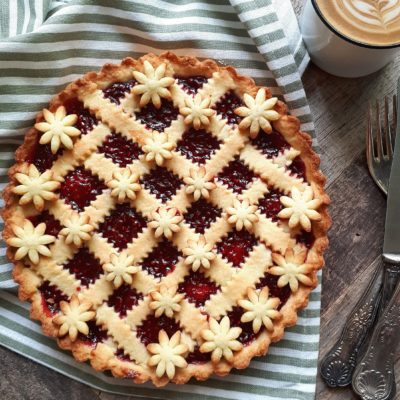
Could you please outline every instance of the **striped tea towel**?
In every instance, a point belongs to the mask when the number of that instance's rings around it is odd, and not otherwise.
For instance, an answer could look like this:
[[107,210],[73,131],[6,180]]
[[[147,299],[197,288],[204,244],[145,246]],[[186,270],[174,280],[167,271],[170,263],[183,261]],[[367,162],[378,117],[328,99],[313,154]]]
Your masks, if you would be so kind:
[[[50,98],[69,83],[88,71],[97,70],[106,62],[118,62],[126,56],[139,57],[145,53],[172,50],[179,55],[191,55],[201,58],[213,58],[224,64],[236,66],[240,74],[252,76],[258,84],[269,86],[274,94],[281,95],[289,106],[292,113],[300,118],[304,130],[313,133],[313,123],[300,77],[309,60],[302,41],[290,0],[129,0],[77,0],[69,1],[33,0],[0,0],[0,184],[4,187],[7,181],[6,170],[13,162],[13,153],[38,111],[47,105]],[[6,259],[4,242],[0,244],[0,344],[72,378],[102,390],[150,399],[243,399],[264,400],[283,399],[314,400],[319,333],[320,287],[313,291],[308,308],[301,312],[296,326],[287,330],[284,340],[272,346],[267,356],[255,359],[247,369],[233,372],[224,378],[215,376],[204,382],[191,382],[183,386],[169,385],[158,390],[149,384],[136,385],[126,380],[118,380],[107,374],[95,372],[89,365],[76,362],[71,355],[59,350],[54,340],[43,336],[39,325],[29,319],[29,304],[20,302],[16,295],[16,286],[11,277],[11,266]]]

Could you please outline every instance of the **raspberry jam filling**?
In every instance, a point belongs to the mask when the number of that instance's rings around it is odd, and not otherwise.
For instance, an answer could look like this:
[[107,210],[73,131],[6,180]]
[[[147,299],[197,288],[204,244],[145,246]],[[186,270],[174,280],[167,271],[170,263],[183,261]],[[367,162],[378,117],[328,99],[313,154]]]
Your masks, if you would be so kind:
[[181,152],[185,156],[189,159],[196,163],[203,164],[210,159],[213,154],[218,150],[221,144],[219,140],[209,133],[203,129],[197,130],[191,128],[185,132],[181,140],[177,144],[176,150]]
[[123,136],[118,134],[113,133],[107,137],[103,144],[98,150],[99,153],[103,153],[105,157],[110,159],[121,167],[125,167],[133,162],[133,161],[138,159],[141,154],[143,153],[138,144],[132,141],[127,139]]
[[45,211],[40,214],[35,215],[28,218],[32,223],[35,227],[39,224],[44,222],[46,224],[46,228],[45,233],[52,236],[57,237],[62,228],[62,227],[58,220],[57,220],[47,211]]
[[251,234],[244,229],[240,231],[233,230],[227,237],[222,239],[217,245],[217,249],[219,253],[236,267],[239,267],[250,253],[255,245],[257,244],[257,239]]
[[262,288],[266,286],[269,288],[269,297],[278,297],[281,302],[278,308],[279,311],[287,301],[291,295],[291,291],[289,285],[279,288],[277,284],[279,277],[268,273],[267,272],[264,276],[256,286],[256,290]]
[[99,276],[104,272],[101,265],[97,260],[88,250],[89,249],[83,247],[74,255],[72,259],[66,262],[63,266],[63,268],[69,270],[70,273],[75,275],[75,277],[81,281],[82,285],[87,286],[92,283],[96,281]]
[[84,335],[81,333],[78,334],[78,339],[84,342],[93,347],[96,347],[97,344],[102,342],[106,340],[107,338],[107,332],[103,330],[98,326],[96,324],[94,320],[92,320],[87,322],[88,328],[89,326],[89,331],[88,335]]
[[181,330],[179,324],[173,319],[166,317],[164,314],[157,318],[153,315],[149,315],[137,329],[137,337],[141,340],[143,344],[147,345],[151,343],[158,343],[158,334],[160,330],[164,329],[169,337],[170,337],[176,332]]
[[142,269],[147,271],[147,272],[155,277],[160,278],[166,275],[174,270],[177,263],[181,254],[169,241],[164,240],[157,245],[141,264]]
[[284,194],[278,190],[273,189],[269,189],[269,192],[259,201],[258,206],[261,212],[265,214],[269,218],[270,218],[274,221],[278,221],[277,214],[284,208],[280,200],[280,199]]
[[241,318],[245,311],[239,306],[235,306],[227,315],[228,315],[232,327],[235,326],[242,328],[242,331],[240,335],[237,340],[244,345],[248,345],[259,335],[254,333],[252,325],[252,322],[245,323],[241,322]]
[[212,108],[216,110],[217,112],[222,118],[227,120],[228,124],[233,125],[238,124],[242,118],[234,113],[235,109],[243,105],[242,100],[236,95],[234,91],[228,91]]
[[94,127],[94,126],[98,124],[98,120],[86,109],[84,107],[83,103],[77,99],[69,99],[64,103],[65,109],[66,107],[67,114],[78,114],[78,120],[76,124],[76,128],[80,130],[82,135],[84,135],[91,131]]
[[159,167],[155,167],[149,174],[144,176],[141,180],[145,188],[149,190],[153,194],[164,203],[169,200],[175,195],[177,191],[181,186],[183,182],[179,179],[180,178],[165,168]]
[[171,125],[172,121],[176,120],[179,114],[179,110],[174,107],[173,103],[167,100],[162,99],[161,106],[158,110],[152,103],[149,103],[138,112],[136,114],[136,118],[142,122],[147,128],[161,132],[165,129]]
[[60,198],[64,199],[66,203],[70,205],[74,209],[78,211],[82,211],[106,188],[103,182],[82,167],[79,167],[70,172],[64,177],[64,181],[61,185],[60,190]]
[[178,289],[178,293],[184,293],[187,300],[192,303],[195,303],[197,307],[203,306],[205,302],[209,299],[211,295],[215,294],[219,288],[215,283],[206,278],[202,273],[198,272],[192,272],[179,284]]
[[297,177],[305,179],[306,168],[304,163],[298,155],[293,161],[290,166],[287,167],[287,168],[292,174],[297,175]]
[[125,94],[129,92],[136,83],[136,81],[132,79],[125,82],[116,82],[112,84],[105,89],[103,91],[103,96],[108,99],[112,102],[116,104],[120,104],[120,100],[125,96]]
[[108,299],[107,303],[110,307],[114,307],[115,311],[119,313],[120,317],[125,317],[128,311],[138,304],[139,300],[143,299],[143,295],[129,285],[125,284],[117,288]]
[[192,204],[184,216],[185,221],[198,233],[203,234],[217,218],[221,216],[222,210],[215,207],[202,198]]
[[48,281],[44,281],[38,288],[41,294],[42,298],[42,306],[46,314],[50,316],[55,314],[60,311],[60,301],[68,301],[68,296],[63,293],[56,286],[52,285]]
[[314,234],[311,232],[307,232],[303,231],[295,237],[296,241],[299,243],[303,244],[306,248],[310,249],[313,245],[315,240]]
[[125,204],[118,204],[109,216],[105,217],[104,221],[99,226],[98,230],[102,235],[105,238],[116,247],[121,250],[127,247],[128,244],[131,243],[134,238],[137,238],[147,224],[145,219],[142,214],[136,211],[128,204],[124,203]]
[[270,134],[266,134],[262,132],[258,134],[256,138],[252,140],[254,145],[268,158],[272,158],[277,156],[286,149],[290,149],[290,145],[286,142],[284,138],[281,134],[274,130]]
[[207,82],[208,78],[201,76],[181,77],[177,76],[176,79],[178,84],[182,86],[182,87],[188,94],[192,94],[192,95],[196,94],[199,89],[203,87],[203,85]]
[[211,352],[207,353],[201,353],[199,349],[199,346],[195,346],[194,350],[187,355],[186,360],[189,365],[190,364],[200,364],[205,363],[211,361]]
[[37,141],[34,145],[32,151],[28,155],[26,159],[26,163],[33,163],[42,174],[46,170],[51,168],[54,162],[63,151],[64,150],[60,147],[56,154],[53,154],[49,144],[42,145],[39,143],[40,135],[37,136]]
[[218,176],[218,180],[220,181],[234,191],[241,194],[243,190],[247,189],[256,177],[256,175],[237,157],[227,165],[221,172]]

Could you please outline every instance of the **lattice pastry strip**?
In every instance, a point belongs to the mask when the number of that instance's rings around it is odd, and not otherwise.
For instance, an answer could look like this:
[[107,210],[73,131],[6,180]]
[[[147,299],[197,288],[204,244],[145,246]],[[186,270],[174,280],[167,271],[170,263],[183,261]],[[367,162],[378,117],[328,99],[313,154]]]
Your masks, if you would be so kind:
[[124,349],[125,354],[129,354],[130,358],[140,364],[146,365],[149,356],[146,347],[137,337],[128,324],[116,314],[113,308],[103,304],[96,310],[97,316],[97,322],[102,325],[118,344],[118,346]]
[[68,151],[64,151],[63,155],[56,160],[52,168],[53,176],[57,179],[61,180],[66,174],[80,164],[84,160],[89,157],[90,154],[95,151],[98,147],[110,133],[110,130],[107,126],[100,123],[89,133],[83,136],[76,144],[72,150]]
[[36,271],[45,281],[48,281],[55,285],[64,293],[69,296],[77,292],[77,289],[80,285],[76,278],[61,266],[56,264],[54,261],[49,261],[45,260],[38,265]]
[[96,110],[96,116],[101,119],[102,122],[108,125],[118,133],[122,133],[126,136],[131,135],[139,143],[143,144],[148,134],[144,126],[138,121],[128,114],[123,112],[119,112],[118,107],[103,97],[101,91],[97,90],[89,94],[80,94],[79,98],[84,103],[85,107],[92,110]]
[[[264,217],[260,216],[261,222],[254,223],[254,234],[275,250],[279,250],[287,247],[293,242],[290,238],[290,233],[286,232],[284,228]],[[216,203],[222,208],[221,202],[217,201],[220,199],[224,199],[224,209],[231,206],[237,197],[231,190],[224,188],[222,184],[217,184],[221,192],[214,191],[216,196],[214,198],[214,192],[211,201],[216,200]],[[215,229],[215,237],[220,238],[227,234],[231,227],[225,220],[219,222],[219,224],[214,224],[212,229]],[[207,232],[207,239],[211,241],[214,236],[212,232]]]
[[214,73],[211,79],[208,80],[199,91],[203,96],[211,96],[211,104],[217,103],[220,98],[228,92],[232,90],[236,89],[236,85],[231,76],[227,73],[218,74]]
[[234,275],[239,271],[238,268],[232,268],[232,266],[223,259],[221,255],[217,253],[215,260],[213,260],[212,268],[203,271],[204,275],[212,280],[222,287],[229,281],[231,280]]
[[272,186],[280,190],[285,193],[289,193],[294,186],[300,190],[304,190],[305,186],[303,179],[295,177],[286,172],[284,168],[279,166],[272,161],[264,156],[256,149],[252,145],[248,144],[244,148],[240,154],[240,158],[248,163],[251,168]]
[[265,273],[265,272],[272,263],[271,253],[262,243],[254,248],[252,252],[240,270],[227,283],[224,291],[221,291],[212,297],[205,305],[207,311],[212,317],[217,318],[223,315],[235,305],[239,299],[243,298],[247,288],[252,287]]

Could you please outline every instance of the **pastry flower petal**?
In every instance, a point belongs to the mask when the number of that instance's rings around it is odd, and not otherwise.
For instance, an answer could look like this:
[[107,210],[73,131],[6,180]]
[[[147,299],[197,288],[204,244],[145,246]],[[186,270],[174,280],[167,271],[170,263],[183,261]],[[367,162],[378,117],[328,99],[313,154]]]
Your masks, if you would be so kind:
[[106,184],[111,188],[111,196],[116,197],[119,202],[123,202],[127,198],[133,201],[136,197],[136,192],[140,191],[141,187],[138,181],[140,177],[129,168],[128,168],[121,171],[117,170],[113,172],[113,179]]
[[173,379],[177,367],[180,368],[187,368],[187,363],[183,355],[188,352],[188,345],[181,343],[181,335],[180,330],[174,333],[170,339],[164,329],[160,330],[158,335],[159,343],[152,343],[147,346],[147,350],[152,354],[148,362],[148,366],[156,366],[156,373],[157,377],[162,377],[165,373],[169,379]]
[[249,288],[247,291],[247,299],[238,300],[238,304],[246,311],[241,318],[241,322],[252,322],[253,332],[258,333],[263,324],[267,330],[272,331],[274,329],[272,320],[280,317],[281,315],[277,308],[280,303],[280,298],[269,298],[269,288],[266,286],[260,290],[256,290]]
[[164,160],[172,159],[172,149],[174,148],[174,144],[168,140],[167,134],[163,133],[154,132],[146,141],[144,147],[143,145],[143,150],[146,154],[145,159],[150,162],[154,160],[159,167],[164,163]]
[[27,256],[30,261],[34,264],[38,264],[40,255],[50,257],[51,253],[47,245],[55,241],[55,237],[50,235],[45,234],[46,227],[45,223],[41,223],[34,227],[31,221],[25,219],[21,227],[16,225],[11,226],[15,236],[7,239],[7,244],[18,249],[15,254],[15,259],[19,260]]
[[243,227],[249,231],[253,231],[253,225],[258,222],[259,218],[257,214],[257,206],[253,205],[250,205],[248,198],[242,201],[236,200],[234,202],[233,207],[228,207],[226,211],[229,216],[228,223],[235,224],[236,230],[241,231]]
[[166,68],[166,64],[164,63],[160,65],[155,69],[147,59],[143,65],[144,69],[143,73],[138,71],[133,72],[134,77],[139,83],[133,87],[132,92],[137,95],[141,95],[140,102],[140,106],[143,107],[151,101],[157,109],[161,107],[161,98],[171,99],[171,94],[168,88],[173,84],[175,80],[174,78],[165,76]]
[[174,207],[171,208],[160,208],[152,214],[153,220],[148,225],[150,228],[155,229],[155,236],[159,237],[163,235],[167,238],[170,239],[174,233],[180,232],[180,224],[183,218],[178,209]]
[[66,110],[64,106],[61,106],[53,113],[46,109],[43,110],[43,115],[46,122],[40,122],[35,124],[35,128],[43,133],[40,139],[39,144],[45,144],[50,143],[51,150],[54,155],[62,145],[68,149],[72,149],[73,145],[72,137],[80,136],[81,131],[73,126],[77,122],[78,116],[75,114],[66,115]]
[[279,277],[277,284],[279,287],[283,287],[289,284],[291,291],[296,292],[299,286],[298,282],[300,282],[307,286],[312,286],[313,282],[309,276],[307,276],[313,269],[312,264],[306,264],[305,261],[307,255],[307,251],[303,251],[295,254],[292,249],[288,249],[283,257],[280,253],[273,253],[272,258],[275,265],[268,270],[268,272]]
[[114,287],[119,288],[124,281],[128,284],[132,284],[132,275],[139,271],[139,267],[134,266],[134,257],[121,252],[120,256],[116,254],[111,254],[110,258],[110,262],[103,265],[103,268],[106,273],[106,281],[113,281]]
[[48,170],[41,174],[40,173],[34,164],[30,164],[25,172],[22,171],[15,174],[15,178],[21,184],[14,187],[12,191],[16,194],[21,196],[19,200],[19,205],[25,205],[32,202],[38,211],[43,211],[45,201],[53,201],[58,197],[54,192],[60,187],[60,183],[51,179],[52,177],[52,172]]
[[274,121],[280,119],[280,114],[273,109],[278,100],[276,97],[266,99],[266,90],[262,88],[258,90],[255,98],[246,93],[244,94],[243,98],[245,105],[234,110],[235,113],[243,118],[239,125],[240,130],[250,128],[250,137],[255,139],[261,127],[266,133],[272,133],[272,128],[269,121]]
[[209,192],[215,188],[216,186],[214,182],[211,182],[210,178],[206,174],[206,169],[203,167],[196,169],[190,169],[189,176],[184,178],[184,183],[187,185],[185,190],[187,194],[193,194],[194,200],[196,201],[202,196],[208,199],[209,197]]
[[150,309],[154,310],[157,318],[164,314],[169,318],[173,318],[174,313],[180,311],[181,307],[179,303],[183,300],[184,296],[183,294],[177,294],[177,286],[168,287],[162,284],[158,290],[150,292],[150,295],[152,300],[149,305]]
[[241,350],[243,346],[237,339],[243,330],[239,327],[230,327],[230,320],[228,316],[224,316],[220,322],[217,322],[214,318],[210,317],[209,324],[210,329],[205,329],[201,331],[201,335],[205,341],[200,347],[200,352],[206,353],[208,352],[212,352],[211,358],[214,363],[219,362],[223,356],[230,363],[233,359],[233,351],[237,351]]
[[60,326],[58,336],[63,336],[68,333],[71,341],[75,341],[79,332],[86,336],[89,332],[89,328],[86,322],[93,319],[95,316],[95,311],[90,311],[92,303],[85,301],[80,302],[76,295],[72,295],[69,303],[65,301],[60,302],[61,313],[52,320],[55,324]]
[[183,254],[186,256],[185,260],[185,264],[192,266],[192,271],[197,271],[201,266],[206,269],[209,269],[211,265],[210,261],[214,260],[216,256],[213,252],[213,248],[212,244],[207,243],[205,237],[201,236],[198,241],[188,240],[188,246],[182,250]]
[[215,114],[215,110],[210,108],[211,98],[210,96],[203,98],[200,93],[197,93],[195,97],[193,98],[189,96],[185,98],[185,107],[180,108],[180,113],[185,117],[184,122],[188,125],[193,124],[193,126],[196,130],[203,126],[208,126],[210,123],[210,117]]
[[88,241],[91,237],[90,232],[92,232],[94,228],[93,226],[89,224],[89,219],[90,219],[88,215],[79,216],[74,214],[70,218],[66,220],[64,224],[65,226],[60,232],[61,235],[65,236],[65,240],[66,244],[73,244],[78,247],[82,246],[83,241]]
[[311,221],[321,221],[321,215],[316,210],[322,203],[320,199],[313,199],[314,195],[311,187],[307,186],[304,192],[300,192],[296,187],[293,187],[291,193],[291,197],[283,196],[279,199],[285,208],[280,211],[277,216],[284,219],[289,219],[288,223],[290,228],[294,228],[300,224],[307,232],[311,232]]

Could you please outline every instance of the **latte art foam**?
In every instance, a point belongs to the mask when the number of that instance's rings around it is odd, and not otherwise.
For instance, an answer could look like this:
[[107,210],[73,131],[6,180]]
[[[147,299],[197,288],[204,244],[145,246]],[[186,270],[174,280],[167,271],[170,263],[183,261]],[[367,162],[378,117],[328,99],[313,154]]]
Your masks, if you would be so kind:
[[356,41],[367,44],[379,46],[386,46],[400,43],[400,0],[315,0],[324,18],[340,33]]

